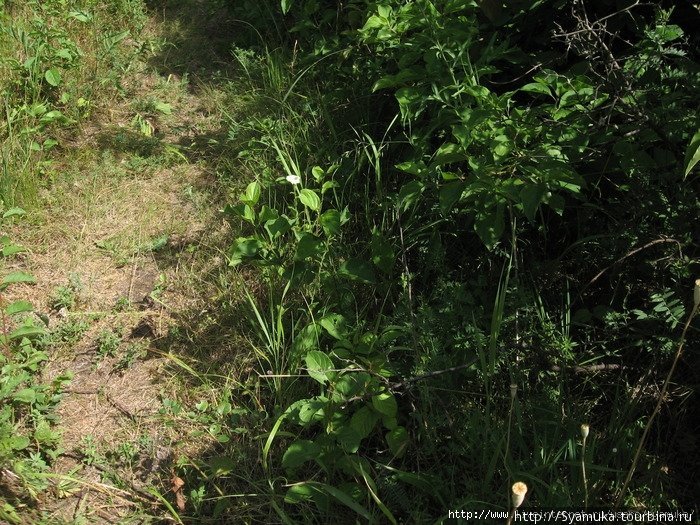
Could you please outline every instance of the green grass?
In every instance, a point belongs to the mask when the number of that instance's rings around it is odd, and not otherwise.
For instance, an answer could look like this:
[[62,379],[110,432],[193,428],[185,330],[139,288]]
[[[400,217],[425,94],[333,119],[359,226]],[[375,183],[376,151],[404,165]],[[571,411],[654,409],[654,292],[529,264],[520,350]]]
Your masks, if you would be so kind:
[[[51,422],[43,463],[21,451],[5,461],[23,460],[23,483],[37,492],[33,502],[11,499],[0,520],[89,524],[104,507],[125,523],[333,523],[447,523],[447,509],[510,509],[513,482],[527,482],[526,507],[693,506],[687,483],[693,426],[688,424],[695,378],[690,355],[674,375],[663,412],[656,396],[674,355],[687,308],[688,283],[699,267],[687,225],[695,214],[691,184],[665,184],[678,174],[664,161],[686,148],[690,123],[674,119],[665,138],[644,135],[628,102],[611,105],[607,131],[602,133],[600,108],[591,102],[563,111],[570,88],[597,82],[589,72],[562,70],[523,88],[512,62],[541,53],[533,21],[514,17],[503,27],[475,7],[466,19],[413,13],[425,2],[339,5],[332,13],[314,12],[314,2],[282,16],[276,3],[88,1],[10,3],[2,22],[13,30],[0,38],[3,98],[1,195],[6,209],[15,201],[30,208],[23,226],[10,227],[30,252],[16,264],[37,270],[38,284],[28,292],[49,312],[49,333],[35,345],[50,378],[63,366],[76,367],[75,390],[35,413],[20,412],[16,424],[35,437],[43,418]],[[644,52],[666,79],[694,77],[681,55],[634,47],[621,60],[632,69]],[[410,66],[402,52],[427,46],[406,78],[373,89],[375,80]],[[661,15],[641,39],[674,39],[672,27]],[[512,45],[533,52],[509,55],[497,45],[506,28],[513,34]],[[456,46],[453,31],[471,16],[474,35]],[[96,493],[79,503],[75,518],[63,512],[83,486]],[[588,125],[596,142],[568,146],[571,134]],[[669,101],[673,115],[681,114],[689,91]],[[43,384],[30,363],[29,390],[40,392]],[[651,73],[629,79],[640,94]],[[376,33],[396,20],[411,30]],[[30,51],[42,59],[25,67],[18,59]],[[425,59],[432,70],[430,80],[416,78]],[[59,468],[60,445],[74,470]],[[573,165],[587,184],[566,180]],[[52,437],[54,429],[66,431],[62,446]],[[60,62],[76,46],[83,52]]]

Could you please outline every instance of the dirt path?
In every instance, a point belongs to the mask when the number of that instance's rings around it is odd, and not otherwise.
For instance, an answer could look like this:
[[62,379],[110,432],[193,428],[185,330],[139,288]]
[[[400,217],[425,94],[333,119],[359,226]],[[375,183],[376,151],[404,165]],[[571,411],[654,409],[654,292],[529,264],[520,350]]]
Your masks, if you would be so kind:
[[[48,175],[54,182],[41,194],[42,202],[13,235],[33,252],[26,262],[39,284],[17,290],[48,318],[50,363],[43,374],[48,381],[70,371],[73,380],[58,407],[64,452],[54,465],[55,489],[41,504],[45,523],[160,523],[163,502],[147,488],[153,486],[172,500],[170,476],[180,448],[197,446],[183,442],[180,430],[164,423],[161,408],[177,387],[167,341],[181,328],[183,313],[201,309],[208,293],[216,293],[213,277],[225,259],[216,251],[228,229],[217,214],[220,204],[213,166],[201,150],[216,147],[221,117],[214,110],[219,92],[210,86],[206,91],[186,74],[192,63],[176,41],[162,41],[162,52],[147,56],[127,82],[126,95],[97,111],[74,142],[63,146],[65,154],[51,166]],[[151,36],[175,40],[194,30],[166,13],[152,19]]]

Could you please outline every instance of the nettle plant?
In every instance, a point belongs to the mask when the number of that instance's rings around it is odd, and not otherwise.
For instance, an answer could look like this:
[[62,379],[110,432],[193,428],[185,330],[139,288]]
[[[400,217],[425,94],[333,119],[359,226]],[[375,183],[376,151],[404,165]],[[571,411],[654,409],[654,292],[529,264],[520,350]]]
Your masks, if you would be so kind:
[[[0,468],[20,483],[30,496],[35,497],[38,492],[48,487],[47,478],[41,474],[48,469],[48,462],[59,453],[59,436],[53,429],[53,408],[59,399],[61,388],[69,379],[69,375],[60,375],[49,384],[42,383],[40,377],[42,365],[48,358],[47,354],[39,348],[38,340],[46,335],[45,327],[34,315],[31,303],[21,299],[10,302],[6,301],[6,292],[10,287],[20,284],[32,284],[36,282],[33,276],[22,271],[13,271],[3,275],[0,286]],[[2,259],[6,260],[24,251],[22,247],[12,242],[8,236],[1,236]],[[11,208],[2,215],[3,221],[23,215],[24,211],[19,208]],[[13,522],[12,506],[8,503],[1,511],[7,514],[1,517]]]

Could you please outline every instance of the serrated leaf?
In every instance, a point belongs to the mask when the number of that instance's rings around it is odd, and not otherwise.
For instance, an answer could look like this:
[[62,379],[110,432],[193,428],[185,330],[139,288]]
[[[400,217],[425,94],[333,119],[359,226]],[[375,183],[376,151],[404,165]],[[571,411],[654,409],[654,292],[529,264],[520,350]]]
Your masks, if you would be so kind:
[[8,438],[6,442],[12,450],[21,450],[25,449],[29,446],[31,442],[29,438],[25,436],[13,436]]

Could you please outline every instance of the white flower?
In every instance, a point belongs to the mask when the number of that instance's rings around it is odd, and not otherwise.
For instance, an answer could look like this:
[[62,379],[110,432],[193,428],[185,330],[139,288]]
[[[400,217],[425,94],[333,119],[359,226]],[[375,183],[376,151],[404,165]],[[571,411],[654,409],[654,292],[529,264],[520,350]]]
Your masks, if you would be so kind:
[[301,183],[301,179],[299,176],[293,175],[288,175],[285,179],[293,185],[297,185]]

